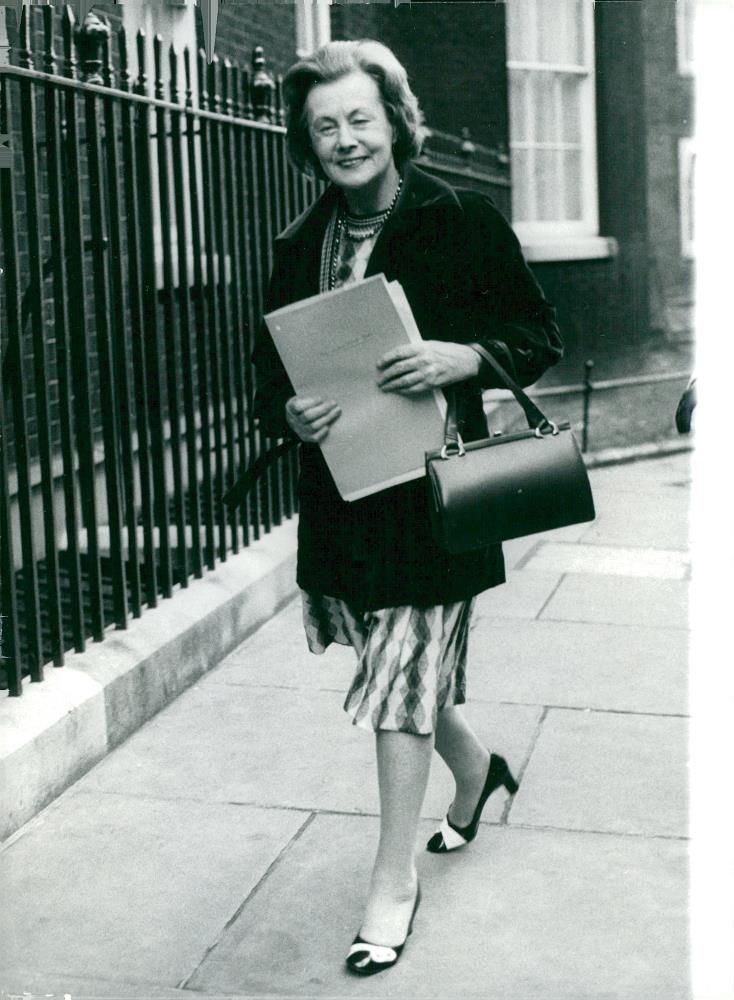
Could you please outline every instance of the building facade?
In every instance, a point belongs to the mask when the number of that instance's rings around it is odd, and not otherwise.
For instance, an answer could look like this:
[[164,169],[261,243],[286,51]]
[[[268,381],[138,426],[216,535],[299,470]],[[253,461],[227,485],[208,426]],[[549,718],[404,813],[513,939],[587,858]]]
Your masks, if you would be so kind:
[[[302,53],[328,38],[374,37],[390,45],[407,68],[431,129],[458,136],[467,128],[473,140],[510,162],[511,200],[500,206],[509,215],[534,270],[557,310],[567,346],[566,360],[549,377],[576,382],[584,358],[595,358],[598,373],[614,374],[622,358],[626,367],[650,345],[676,344],[692,340],[693,273],[692,188],[695,149],[693,111],[693,0],[509,0],[505,3],[434,3],[415,0],[408,4],[333,4],[328,22],[317,2],[270,7],[264,19],[262,6],[244,7],[263,37],[269,31],[269,53],[280,72],[297,52]],[[216,51],[237,59],[250,30],[241,6],[222,9]]]
[[[550,376],[574,380],[583,357],[595,357],[599,370],[613,372],[616,357],[632,356],[647,344],[690,341],[693,292],[693,249],[691,198],[694,156],[693,91],[693,0],[509,0],[505,3],[424,2],[331,4],[314,0],[296,0],[292,3],[256,2],[221,5],[218,16],[215,51],[219,59],[243,64],[256,44],[264,47],[270,71],[281,75],[294,60],[330,38],[374,37],[391,46],[406,66],[431,128],[440,136],[465,137],[493,155],[496,175],[509,169],[511,193],[495,188],[494,196],[511,220],[548,297],[556,304],[567,347],[567,361]],[[204,45],[200,11],[185,0],[131,0],[121,5],[98,5],[112,23],[194,47]],[[1,27],[12,49],[15,11],[0,7]]]

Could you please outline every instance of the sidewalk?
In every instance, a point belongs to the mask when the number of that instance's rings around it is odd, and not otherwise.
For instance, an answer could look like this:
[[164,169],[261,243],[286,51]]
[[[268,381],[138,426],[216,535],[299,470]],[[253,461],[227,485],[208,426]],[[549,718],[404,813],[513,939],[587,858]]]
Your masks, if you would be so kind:
[[[341,707],[354,664],[352,651],[338,647],[319,659],[306,652],[296,600],[9,840],[0,853],[0,992],[105,997],[379,997],[506,1000],[682,1000],[688,996],[687,863],[687,520],[689,455],[593,470],[597,522],[506,544],[509,583],[479,597],[470,646],[467,714],[486,743],[506,755],[522,786],[512,802],[500,791],[490,799],[477,840],[453,856],[418,855],[424,899],[400,964],[385,974],[362,981],[343,972],[343,957],[358,926],[378,829],[378,804],[371,735],[351,726]],[[429,836],[451,800],[451,776],[436,756],[418,841]]]

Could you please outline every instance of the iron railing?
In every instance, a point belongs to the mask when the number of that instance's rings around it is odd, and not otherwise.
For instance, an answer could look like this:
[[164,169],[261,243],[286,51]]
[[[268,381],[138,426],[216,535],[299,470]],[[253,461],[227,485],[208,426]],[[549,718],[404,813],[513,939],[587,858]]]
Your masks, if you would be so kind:
[[[117,35],[117,80],[113,76],[110,32],[104,18],[86,17],[82,47],[71,7],[62,13],[62,57],[54,51],[54,7],[23,8],[17,65],[4,67],[0,82],[0,133],[10,134],[14,169],[0,171],[0,209],[3,235],[2,330],[3,377],[0,395],[0,565],[2,572],[2,654],[10,694],[21,694],[23,676],[41,681],[45,663],[63,664],[68,649],[78,650],[153,606],[295,512],[295,458],[283,458],[239,511],[227,512],[219,499],[244,465],[264,447],[260,432],[252,418],[253,378],[249,360],[254,330],[261,314],[273,236],[313,199],[317,187],[290,169],[286,159],[279,82],[267,74],[262,49],[256,48],[251,70],[168,48],[154,38],[152,80],[145,34],[136,35],[137,67],[132,71],[123,30]],[[41,15],[46,48],[40,60],[31,54],[30,18]]]
[[[133,67],[123,29],[113,38],[106,18],[90,12],[79,26],[69,6],[60,13],[61,55],[56,52],[59,12],[52,5],[24,7],[12,63],[0,72],[0,134],[9,134],[14,166],[0,171],[0,209],[4,274],[0,286],[0,342],[3,376],[0,391],[0,652],[9,694],[20,695],[24,676],[42,681],[45,664],[63,665],[66,650],[81,650],[150,608],[296,512],[296,457],[281,458],[239,511],[227,512],[219,499],[243,468],[265,445],[251,414],[254,390],[250,354],[272,260],[272,238],[316,196],[320,186],[293,171],[287,163],[280,80],[268,73],[262,48],[256,46],[250,68],[163,46],[161,39],[136,35]],[[425,167],[486,189],[505,210],[510,209],[507,158],[460,138],[433,133],[421,161]]]
[[[581,397],[582,415],[580,423],[581,437],[581,452],[588,453],[591,427],[591,402],[594,393],[680,382],[682,388],[690,380],[691,374],[689,370],[651,373],[632,376],[625,376],[595,381],[592,377],[594,362],[588,359],[584,364],[584,376],[581,382],[572,384],[537,386],[529,387],[526,391],[533,399],[573,397]],[[491,390],[487,395],[485,406],[489,414],[498,403],[514,400],[512,392],[504,390]],[[674,407],[670,406],[670,420],[673,421]],[[679,400],[676,396],[675,403]]]

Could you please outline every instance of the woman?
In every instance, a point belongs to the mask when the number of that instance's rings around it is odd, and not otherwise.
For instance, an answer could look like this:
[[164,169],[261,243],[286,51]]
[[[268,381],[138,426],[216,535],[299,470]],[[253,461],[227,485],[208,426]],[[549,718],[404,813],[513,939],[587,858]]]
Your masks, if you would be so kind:
[[[353,645],[359,663],[344,706],[354,723],[375,732],[381,812],[380,837],[361,928],[346,957],[349,970],[367,976],[391,967],[399,957],[420,898],[414,855],[415,837],[434,746],[453,773],[457,788],[447,816],[427,847],[436,853],[456,849],[474,838],[486,798],[502,784],[511,792],[517,787],[503,758],[482,745],[461,714],[468,629],[475,594],[505,581],[503,558],[499,545],[456,557],[439,550],[431,538],[424,480],[414,481],[350,503],[340,500],[319,448],[340,416],[340,400],[297,397],[263,325],[254,354],[258,387],[256,412],[267,435],[294,436],[302,443],[297,581],[302,590],[305,628],[310,651],[321,654],[332,641]],[[398,348],[376,359],[375,379],[383,391],[413,396],[442,387],[458,393],[465,414],[464,437],[470,440],[487,436],[480,391],[497,383],[472,343],[484,345],[524,386],[533,382],[563,354],[553,312],[526,266],[513,231],[484,194],[450,188],[413,165],[424,135],[422,117],[403,68],[389,49],[374,41],[332,42],[292,67],[284,81],[289,156],[298,169],[331,182],[323,195],[277,238],[267,305],[269,310],[380,272],[402,284],[424,339],[419,345]]]

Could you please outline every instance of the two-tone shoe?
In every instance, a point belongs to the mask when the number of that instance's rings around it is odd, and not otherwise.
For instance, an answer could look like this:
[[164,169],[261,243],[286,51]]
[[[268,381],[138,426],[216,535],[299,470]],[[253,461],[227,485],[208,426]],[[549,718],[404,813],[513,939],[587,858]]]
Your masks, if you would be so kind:
[[446,853],[464,846],[475,838],[483,809],[489,797],[497,788],[504,786],[511,795],[518,791],[518,784],[512,775],[505,759],[498,754],[490,754],[490,763],[482,792],[471,821],[467,826],[460,827],[452,823],[447,813],[439,828],[427,843],[427,850],[432,853]]
[[421,898],[420,884],[418,884],[413,908],[405,940],[401,944],[393,946],[380,945],[365,941],[359,934],[353,941],[346,958],[347,969],[354,974],[362,976],[370,976],[389,969],[397,963],[401,955],[408,937],[412,933],[413,923]]

